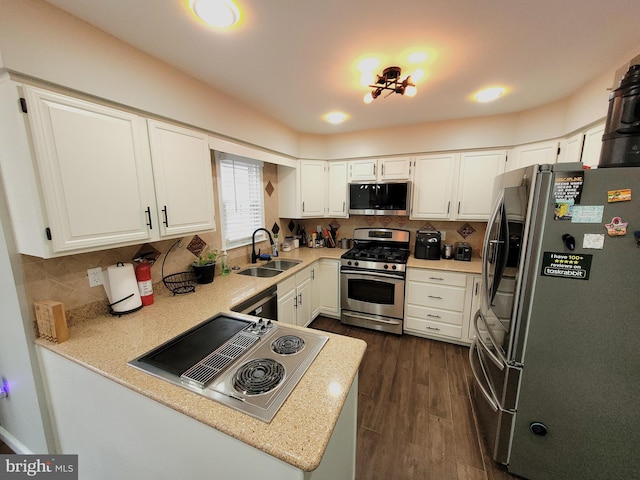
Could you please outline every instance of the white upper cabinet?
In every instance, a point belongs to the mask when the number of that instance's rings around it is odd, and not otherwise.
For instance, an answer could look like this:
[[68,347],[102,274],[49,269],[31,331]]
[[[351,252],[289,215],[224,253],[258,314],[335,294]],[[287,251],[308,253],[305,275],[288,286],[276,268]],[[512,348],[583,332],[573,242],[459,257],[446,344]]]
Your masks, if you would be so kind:
[[506,158],[506,151],[501,150],[497,151],[467,152],[460,154],[460,168],[457,189],[456,208],[452,213],[456,220],[488,220],[492,207],[492,196],[494,180],[496,176],[504,173]]
[[278,197],[280,218],[301,218],[348,217],[347,192],[347,162],[332,162],[313,160],[299,160],[297,167],[278,165],[278,182],[279,190]]
[[215,229],[215,214],[211,155],[208,145],[208,136],[202,133],[153,120],[148,120],[155,189],[160,220],[159,227],[162,236],[183,235],[194,232],[211,230]]
[[334,218],[344,218],[348,217],[348,207],[347,202],[348,198],[347,177],[347,162],[328,162],[327,187],[327,216]]
[[584,139],[584,133],[582,132],[560,141],[560,153],[558,156],[557,163],[577,162],[581,161],[581,157]]
[[357,160],[349,161],[349,182],[384,181],[409,180],[410,176],[411,161],[411,157],[390,157],[392,158]]
[[322,217],[325,215],[326,171],[327,162],[310,160],[302,160],[299,165],[300,185],[301,217]]
[[[11,174],[11,182],[16,182],[39,197],[42,209],[26,213],[12,193],[9,202],[12,217],[16,226],[18,250],[22,253],[47,258],[66,254],[88,252],[116,246],[131,245],[215,229],[215,218],[212,170],[207,136],[184,128],[149,120],[128,112],[26,85],[23,90],[26,101],[29,132],[24,132],[25,137],[31,136],[35,157],[30,159],[34,168]],[[21,232],[32,231],[29,238]],[[39,234],[34,241],[33,231]]]
[[412,219],[471,220],[487,220],[491,209],[493,182],[496,176],[504,172],[506,153],[503,149],[498,151],[468,152],[437,155],[429,155],[416,158],[413,179]]
[[53,253],[73,251],[126,243],[145,242],[151,238],[150,224],[156,217],[155,203],[145,119],[129,113],[35,88],[25,88],[29,122],[31,128],[43,198],[48,220],[47,234],[50,238]]
[[605,128],[605,124],[602,123],[587,130],[584,134],[584,142],[581,159],[584,165],[594,168],[598,166],[602,147],[602,138]]
[[509,171],[536,164],[555,164],[557,160],[560,143],[557,139],[552,141],[540,142],[518,146],[513,149],[510,154],[507,163],[506,170]]
[[450,219],[453,196],[453,187],[458,165],[458,154],[444,154],[442,155],[427,155],[416,158],[414,167],[411,218],[416,219],[442,219],[446,220]]

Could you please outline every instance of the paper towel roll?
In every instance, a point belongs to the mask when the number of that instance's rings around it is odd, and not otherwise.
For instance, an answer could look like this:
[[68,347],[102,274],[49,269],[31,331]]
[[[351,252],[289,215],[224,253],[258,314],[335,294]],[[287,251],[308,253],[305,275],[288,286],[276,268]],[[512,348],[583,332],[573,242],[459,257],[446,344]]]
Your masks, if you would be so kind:
[[104,287],[114,313],[125,313],[136,310],[142,306],[142,303],[136,279],[133,265],[129,263],[125,264],[120,262],[117,264],[109,266],[103,275],[104,279]]

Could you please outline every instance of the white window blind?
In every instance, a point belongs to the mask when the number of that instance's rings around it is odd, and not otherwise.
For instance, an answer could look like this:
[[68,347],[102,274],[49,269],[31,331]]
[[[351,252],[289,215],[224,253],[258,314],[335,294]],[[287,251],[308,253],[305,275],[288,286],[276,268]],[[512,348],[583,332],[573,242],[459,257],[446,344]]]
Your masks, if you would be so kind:
[[[258,228],[264,226],[263,188],[262,181],[262,162],[216,151],[220,203],[221,207],[223,243],[226,249],[248,244],[254,231]],[[256,235],[256,240],[263,239],[263,235]]]

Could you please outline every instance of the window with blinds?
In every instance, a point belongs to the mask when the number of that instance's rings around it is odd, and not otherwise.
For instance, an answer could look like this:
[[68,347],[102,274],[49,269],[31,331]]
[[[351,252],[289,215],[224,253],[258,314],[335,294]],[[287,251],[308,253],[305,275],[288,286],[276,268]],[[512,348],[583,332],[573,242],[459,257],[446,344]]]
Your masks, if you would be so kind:
[[[220,152],[216,152],[219,192],[219,198],[222,221],[222,236],[224,248],[227,249],[249,244],[253,233],[257,228],[264,227],[264,213],[262,175],[263,162]],[[264,239],[263,231],[256,235],[256,241]]]

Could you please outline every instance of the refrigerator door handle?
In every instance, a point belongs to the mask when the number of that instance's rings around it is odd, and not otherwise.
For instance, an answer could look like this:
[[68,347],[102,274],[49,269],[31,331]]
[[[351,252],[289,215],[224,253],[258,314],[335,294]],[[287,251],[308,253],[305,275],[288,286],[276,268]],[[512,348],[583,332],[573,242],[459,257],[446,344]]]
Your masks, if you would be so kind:
[[[475,341],[470,346],[469,354],[469,358],[470,366],[476,385],[494,412],[497,412],[499,408],[498,404],[491,392],[484,387],[481,377],[475,366],[473,357],[475,349],[480,364],[483,371],[483,375],[486,381],[487,379],[487,376],[482,365],[482,361],[480,357],[479,353],[477,353],[477,345]],[[491,384],[487,381],[487,385]]]
[[491,233],[490,229],[494,226],[497,218],[501,211],[504,199],[504,193],[501,191],[497,199],[493,210],[487,224],[487,229],[483,243],[482,256],[483,260],[482,265],[482,282],[487,308],[491,305],[491,291],[492,289],[489,284],[489,261],[491,257],[489,253],[489,246],[494,244],[494,242],[498,242],[500,240],[491,240]]
[[[501,349],[497,346],[494,338],[481,312],[477,311],[474,322],[476,333],[476,338],[482,346],[489,357],[498,368],[502,371],[507,366],[507,359],[502,353]],[[481,320],[489,337],[493,349],[487,344],[480,332],[478,325],[478,320]]]

